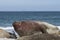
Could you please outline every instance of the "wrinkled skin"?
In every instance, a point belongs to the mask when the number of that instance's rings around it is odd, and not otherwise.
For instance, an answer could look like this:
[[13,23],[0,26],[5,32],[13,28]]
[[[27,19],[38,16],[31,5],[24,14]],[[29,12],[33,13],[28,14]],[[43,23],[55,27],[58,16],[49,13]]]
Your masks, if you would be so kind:
[[21,37],[24,36],[31,35],[37,32],[47,33],[46,30],[46,29],[45,25],[41,24],[41,25],[35,22],[31,21],[21,21],[19,22],[15,22],[14,21],[13,26],[15,30]]

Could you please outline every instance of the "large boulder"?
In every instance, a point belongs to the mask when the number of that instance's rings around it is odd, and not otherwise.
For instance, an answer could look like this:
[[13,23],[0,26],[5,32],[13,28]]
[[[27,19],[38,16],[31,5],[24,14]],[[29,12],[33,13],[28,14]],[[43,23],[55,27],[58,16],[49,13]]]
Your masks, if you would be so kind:
[[8,32],[2,29],[0,29],[0,38],[16,38],[16,35]]
[[10,34],[4,30],[0,29],[0,38],[9,38],[10,36]]
[[60,37],[56,35],[48,34],[44,34],[36,33],[34,34],[29,36],[25,36],[17,38],[17,40],[60,40]]
[[46,22],[38,21],[22,21],[18,22],[14,22],[13,25],[14,28],[17,33],[21,36],[26,36],[31,35],[37,32],[39,32],[51,34],[55,34],[60,35],[60,33],[59,29],[55,26]]

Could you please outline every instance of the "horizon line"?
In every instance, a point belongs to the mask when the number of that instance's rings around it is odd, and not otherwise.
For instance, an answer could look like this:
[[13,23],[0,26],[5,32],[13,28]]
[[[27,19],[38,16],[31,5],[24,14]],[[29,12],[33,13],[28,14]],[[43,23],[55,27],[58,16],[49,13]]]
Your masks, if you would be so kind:
[[0,11],[1,12],[60,12],[60,11]]

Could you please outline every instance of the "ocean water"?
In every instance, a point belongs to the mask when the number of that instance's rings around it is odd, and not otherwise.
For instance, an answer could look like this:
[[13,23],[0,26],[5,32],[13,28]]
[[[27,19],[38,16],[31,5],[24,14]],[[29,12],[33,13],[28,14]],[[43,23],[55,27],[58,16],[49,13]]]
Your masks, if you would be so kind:
[[45,21],[55,25],[60,25],[60,12],[0,12],[0,26],[7,27],[8,26],[12,26],[12,23],[15,21],[28,20],[36,20]]
[[[60,12],[0,12],[0,29],[2,27],[7,29],[9,28],[12,29],[12,28],[10,28],[10,27],[12,27],[12,24],[14,21],[21,21],[21,20],[40,20],[40,21],[45,21],[45,22],[48,22],[54,25],[53,25],[60,26]],[[9,27],[7,28],[7,27]]]

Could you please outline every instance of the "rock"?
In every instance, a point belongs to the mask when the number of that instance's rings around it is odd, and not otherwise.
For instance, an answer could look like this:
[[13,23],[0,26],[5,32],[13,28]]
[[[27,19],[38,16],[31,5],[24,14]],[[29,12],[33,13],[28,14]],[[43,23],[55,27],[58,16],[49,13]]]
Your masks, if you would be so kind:
[[2,29],[0,29],[0,38],[16,38],[16,35],[8,32]]
[[9,38],[10,36],[10,34],[4,30],[0,29],[0,38]]
[[15,40],[17,39],[6,38],[0,38],[0,40]]
[[60,30],[55,26],[49,23],[40,21],[21,21],[19,22],[15,22],[14,21],[13,26],[15,30],[21,37],[24,36],[32,35],[33,34],[39,32],[45,33],[52,34],[60,35]]
[[11,38],[16,39],[17,37],[14,31],[12,32],[14,33],[10,33],[9,31],[10,37]]
[[60,37],[56,35],[48,34],[43,34],[37,33],[39,34],[35,34],[28,36],[24,36],[17,39],[18,40],[60,40]]

